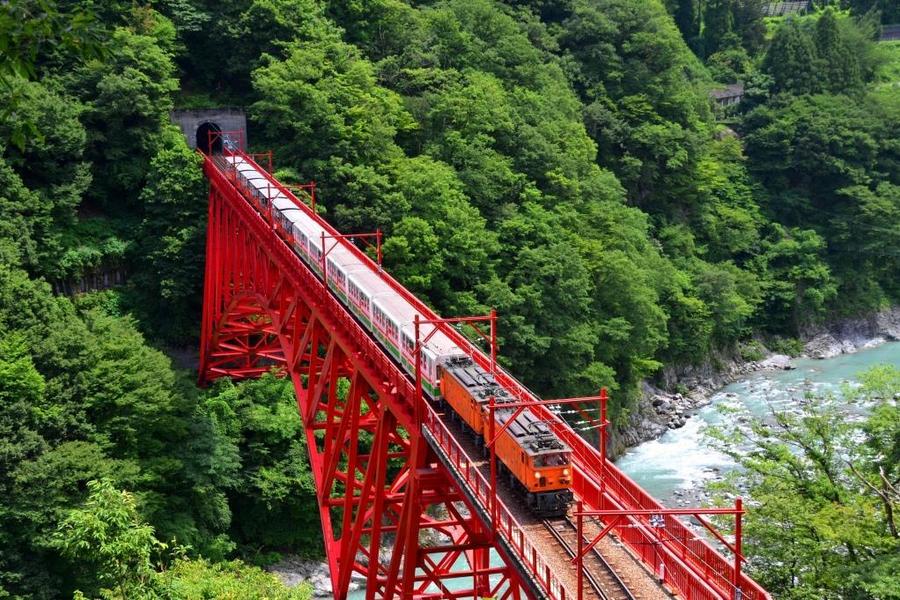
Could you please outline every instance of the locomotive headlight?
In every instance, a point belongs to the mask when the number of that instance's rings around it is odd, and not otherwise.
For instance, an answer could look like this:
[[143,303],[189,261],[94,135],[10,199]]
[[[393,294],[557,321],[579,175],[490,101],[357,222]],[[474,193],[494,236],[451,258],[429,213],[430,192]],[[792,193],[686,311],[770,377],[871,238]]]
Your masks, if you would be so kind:
[[567,478],[570,474],[570,470],[568,468],[564,468],[562,471],[562,475]]
[[535,479],[541,479],[542,475],[541,473],[536,471],[534,474]]

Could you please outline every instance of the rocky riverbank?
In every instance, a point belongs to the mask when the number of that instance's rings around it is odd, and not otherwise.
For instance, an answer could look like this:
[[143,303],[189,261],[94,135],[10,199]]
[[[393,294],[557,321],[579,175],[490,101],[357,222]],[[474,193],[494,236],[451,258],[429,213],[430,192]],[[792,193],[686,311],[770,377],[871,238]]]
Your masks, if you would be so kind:
[[[287,587],[294,587],[307,582],[312,587],[314,597],[321,598],[333,596],[328,564],[324,561],[308,560],[295,556],[286,556],[279,562],[265,569],[277,576]],[[350,591],[355,591],[361,587],[361,583],[353,581],[350,585]]]
[[[639,406],[630,415],[624,427],[612,429],[610,443],[610,457],[617,457],[628,448],[659,437],[668,430],[683,427],[693,411],[708,404],[716,391],[749,373],[764,370],[788,370],[793,368],[791,357],[781,354],[770,353],[763,348],[765,358],[758,361],[744,361],[736,352],[716,354],[700,365],[664,368],[655,384],[644,382]],[[824,359],[875,346],[890,340],[900,340],[900,306],[865,317],[845,320],[829,325],[809,329],[803,333],[804,351],[801,356]]]

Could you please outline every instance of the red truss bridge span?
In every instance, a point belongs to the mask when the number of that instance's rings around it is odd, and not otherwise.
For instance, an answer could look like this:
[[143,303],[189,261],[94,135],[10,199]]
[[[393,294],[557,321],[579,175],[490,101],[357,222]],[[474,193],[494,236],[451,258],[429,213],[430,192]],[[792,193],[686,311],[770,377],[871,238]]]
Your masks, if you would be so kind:
[[[222,133],[224,141],[212,142],[203,167],[210,183],[200,370],[202,383],[225,375],[237,379],[257,377],[274,369],[293,381],[315,481],[325,545],[335,599],[345,599],[352,584],[364,583],[366,598],[649,598],[674,596],[694,600],[763,600],[771,597],[741,571],[740,543],[718,538],[730,552],[727,558],[678,518],[688,512],[704,523],[699,511],[667,511],[537,398],[455,328],[449,326],[329,224],[270,174],[271,160],[264,167]],[[464,350],[483,372],[491,372],[509,406],[525,407],[572,451],[565,474],[574,500],[566,518],[574,529],[577,517],[580,543],[560,525],[552,537],[526,507],[524,497],[499,480],[445,403],[436,402],[426,383],[437,367],[423,341],[437,331],[443,342]],[[365,267],[363,275],[388,291],[383,294],[415,311],[420,325],[415,344],[400,352],[386,344],[351,301],[359,298],[329,280],[328,257],[340,255]],[[616,548],[656,590],[640,591],[632,576],[633,591],[603,590],[597,551],[605,552],[596,539],[607,532],[619,539]],[[292,221],[308,223],[301,251]],[[609,571],[625,569],[608,556]],[[407,351],[417,354],[412,372]]]

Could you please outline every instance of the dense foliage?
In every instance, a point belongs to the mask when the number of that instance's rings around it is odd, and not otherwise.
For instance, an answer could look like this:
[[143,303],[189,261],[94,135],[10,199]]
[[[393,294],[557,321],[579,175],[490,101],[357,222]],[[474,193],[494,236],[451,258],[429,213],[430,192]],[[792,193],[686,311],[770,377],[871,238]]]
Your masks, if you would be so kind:
[[[282,175],[319,182],[324,215],[344,231],[384,229],[386,265],[400,280],[446,315],[499,309],[503,362],[539,393],[563,397],[613,388],[617,422],[624,427],[643,379],[655,377],[662,365],[699,364],[753,336],[799,336],[807,327],[836,316],[870,311],[897,301],[900,236],[900,51],[874,42],[877,23],[900,19],[894,3],[877,0],[834,2],[807,16],[765,20],[758,0],[434,0],[186,0],[83,2],[16,0],[0,5],[0,391],[0,597],[56,598],[80,590],[89,596],[241,597],[275,584],[227,558],[263,556],[272,549],[319,553],[314,493],[290,388],[274,377],[200,390],[158,348],[195,347],[202,280],[205,186],[198,157],[168,120],[171,108],[229,104],[248,107],[253,145],[273,149]],[[52,295],[50,286],[110,271],[127,271],[129,282],[118,289],[69,299]],[[744,81],[745,101],[725,115],[709,101],[711,87]],[[273,587],[267,597],[291,597]]]

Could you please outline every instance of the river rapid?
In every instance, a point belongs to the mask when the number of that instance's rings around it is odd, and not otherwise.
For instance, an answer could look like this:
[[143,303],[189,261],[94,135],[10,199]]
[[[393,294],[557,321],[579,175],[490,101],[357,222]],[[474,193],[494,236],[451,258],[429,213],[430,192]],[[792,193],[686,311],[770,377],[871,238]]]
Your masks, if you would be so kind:
[[669,430],[659,438],[633,447],[617,460],[616,465],[658,499],[669,506],[694,505],[703,499],[702,490],[704,483],[735,467],[731,459],[706,445],[704,433],[706,427],[722,422],[721,406],[741,408],[756,416],[764,416],[774,410],[785,409],[807,393],[839,396],[844,385],[854,383],[857,374],[875,365],[888,364],[900,366],[900,342],[890,342],[878,346],[824,360],[796,359],[792,361],[796,369],[788,371],[762,371],[751,374],[723,388],[713,395],[710,404],[696,411],[682,428]]

